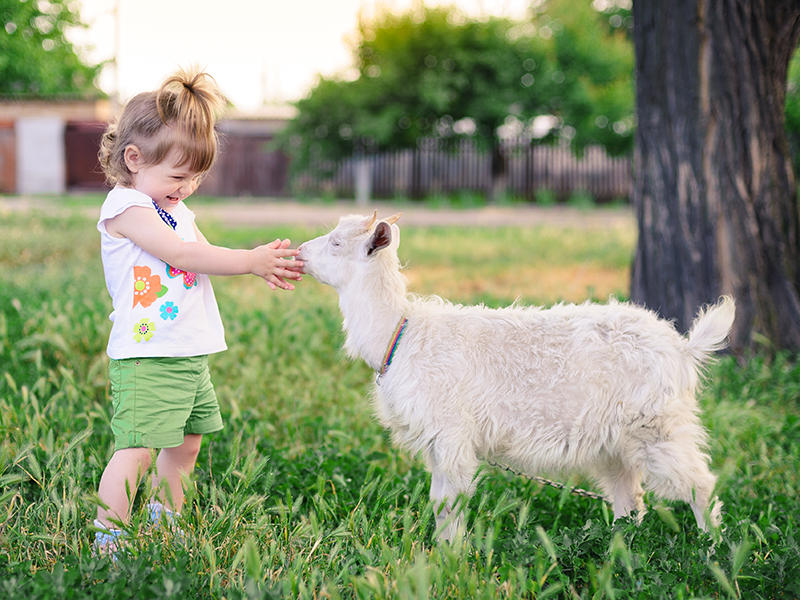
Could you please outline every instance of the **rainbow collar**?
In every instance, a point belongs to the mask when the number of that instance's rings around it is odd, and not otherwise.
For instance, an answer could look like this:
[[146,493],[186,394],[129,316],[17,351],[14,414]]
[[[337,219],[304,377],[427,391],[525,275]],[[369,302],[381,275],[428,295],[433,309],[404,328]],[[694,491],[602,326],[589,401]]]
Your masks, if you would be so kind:
[[378,373],[378,377],[385,375],[385,374],[392,362],[398,344],[406,328],[408,322],[408,318],[401,318],[396,328],[389,344],[383,360],[382,365]]

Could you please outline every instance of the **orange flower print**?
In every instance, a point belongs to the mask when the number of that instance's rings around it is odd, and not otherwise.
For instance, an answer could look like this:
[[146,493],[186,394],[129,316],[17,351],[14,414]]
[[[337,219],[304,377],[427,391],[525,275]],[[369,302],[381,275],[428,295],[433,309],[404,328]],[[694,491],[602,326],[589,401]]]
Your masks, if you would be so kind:
[[134,266],[134,292],[133,307],[140,303],[142,307],[148,307],[158,298],[166,294],[167,288],[162,286],[160,276],[151,274],[151,268],[144,266]]

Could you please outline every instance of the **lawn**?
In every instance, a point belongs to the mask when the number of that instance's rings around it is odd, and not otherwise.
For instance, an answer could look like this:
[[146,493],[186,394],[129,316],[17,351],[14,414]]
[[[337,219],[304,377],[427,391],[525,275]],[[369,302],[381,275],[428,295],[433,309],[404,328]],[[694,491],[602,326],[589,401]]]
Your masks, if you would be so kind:
[[[230,350],[210,359],[226,429],[205,439],[182,519],[186,548],[146,530],[138,501],[131,529],[132,551],[115,565],[89,554],[99,477],[112,452],[105,347],[109,330],[110,300],[104,286],[95,223],[77,211],[71,215],[0,213],[0,598],[684,598],[800,598],[800,551],[797,538],[800,453],[800,367],[793,357],[754,357],[741,363],[725,356],[711,369],[702,399],[703,421],[710,430],[712,466],[720,477],[718,492],[725,505],[724,528],[715,539],[698,531],[688,506],[646,498],[650,510],[639,527],[628,521],[612,524],[606,503],[572,494],[489,467],[481,472],[477,494],[468,502],[468,538],[452,546],[435,543],[433,512],[426,496],[430,479],[417,458],[393,447],[374,419],[368,396],[374,374],[363,363],[350,361],[339,351],[343,338],[336,294],[307,277],[293,293],[274,292],[254,277],[214,278]],[[402,228],[401,253],[414,293],[437,293],[456,301],[500,306],[515,301],[544,304],[625,296],[635,231],[542,227],[530,228]],[[246,247],[284,236],[298,243],[321,232],[302,228],[227,228],[217,223],[200,223],[208,239],[223,246]]]

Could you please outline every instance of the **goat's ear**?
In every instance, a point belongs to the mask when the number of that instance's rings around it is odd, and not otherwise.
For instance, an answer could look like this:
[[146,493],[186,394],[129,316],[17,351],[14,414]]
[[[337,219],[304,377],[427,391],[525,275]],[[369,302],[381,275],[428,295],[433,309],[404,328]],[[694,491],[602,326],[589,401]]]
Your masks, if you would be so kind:
[[376,252],[390,245],[392,239],[391,226],[384,222],[379,222],[369,241],[367,248],[367,256],[371,256]]

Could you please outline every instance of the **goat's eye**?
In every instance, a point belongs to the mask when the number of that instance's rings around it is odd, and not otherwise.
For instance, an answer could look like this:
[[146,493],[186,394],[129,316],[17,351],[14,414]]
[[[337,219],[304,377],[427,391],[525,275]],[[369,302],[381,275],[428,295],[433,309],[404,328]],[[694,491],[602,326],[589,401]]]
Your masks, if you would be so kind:
[[338,247],[340,246],[340,242],[337,240],[332,238],[330,241],[331,245],[334,247]]

